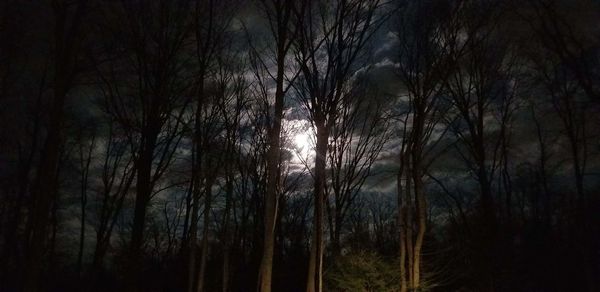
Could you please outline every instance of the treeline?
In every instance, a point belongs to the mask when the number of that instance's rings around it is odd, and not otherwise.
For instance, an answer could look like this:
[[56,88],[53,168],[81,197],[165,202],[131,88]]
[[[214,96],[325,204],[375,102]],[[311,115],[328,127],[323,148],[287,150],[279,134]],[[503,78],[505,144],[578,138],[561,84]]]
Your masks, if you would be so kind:
[[438,291],[599,291],[600,271],[600,202],[598,177],[600,81],[598,3],[594,1],[538,0],[438,0],[224,1],[208,0],[106,1],[92,0],[25,2],[7,0],[0,7],[0,291]]

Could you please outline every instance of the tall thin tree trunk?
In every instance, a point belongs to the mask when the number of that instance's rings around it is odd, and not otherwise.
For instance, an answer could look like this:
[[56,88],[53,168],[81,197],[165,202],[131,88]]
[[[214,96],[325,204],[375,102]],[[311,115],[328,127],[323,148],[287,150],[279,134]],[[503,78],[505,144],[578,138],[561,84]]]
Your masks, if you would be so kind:
[[83,145],[80,146],[80,158],[82,175],[80,201],[81,214],[79,247],[77,265],[77,270],[81,279],[82,275],[82,267],[85,239],[85,223],[86,219],[87,197],[88,181],[90,165],[92,160],[92,154],[95,144],[95,135],[91,137],[91,143],[89,146],[86,157],[83,156]]
[[406,203],[403,199],[402,182],[403,176],[402,165],[403,163],[401,161],[401,166],[397,176],[398,205],[398,212],[397,216],[399,233],[399,258],[400,286],[400,292],[407,292],[407,287],[406,262],[407,258],[406,253],[407,228],[406,215]]
[[414,282],[414,253],[413,230],[413,201],[411,197],[412,193],[411,189],[412,185],[412,177],[410,174],[410,169],[409,167],[406,177],[406,195],[405,195],[407,207],[405,209],[406,223],[406,241],[405,239],[406,249],[407,267],[408,289],[412,291],[416,286]]
[[323,249],[324,204],[326,158],[329,133],[323,117],[318,117],[315,121],[317,132],[314,178],[314,208],[313,239],[311,247],[311,258],[309,262],[307,285],[307,292],[318,292],[322,291]]
[[222,281],[222,291],[227,292],[229,289],[230,263],[230,250],[231,234],[229,225],[232,201],[233,197],[233,181],[234,177],[231,173],[231,170],[229,170],[229,177],[226,183],[226,198],[224,215],[223,226],[223,258]]
[[420,162],[415,163],[415,169],[413,172],[414,188],[416,207],[417,235],[415,240],[413,256],[414,256],[413,265],[414,272],[413,273],[413,284],[416,289],[421,288],[421,267],[422,249],[426,228],[426,215],[427,209],[425,195],[424,193]]
[[150,121],[150,124],[143,135],[142,149],[137,164],[137,171],[136,194],[134,212],[134,217],[130,247],[130,258],[128,271],[130,275],[127,283],[128,289],[135,291],[141,291],[140,283],[140,278],[142,267],[142,249],[144,237],[145,222],[147,207],[151,197],[153,188],[152,183],[152,169],[153,157],[158,134],[158,127],[152,123],[155,121]]
[[[188,251],[189,243],[189,237],[190,221],[192,209],[193,196],[194,186],[194,180],[193,175],[189,185],[187,192],[186,190],[185,205],[185,213],[182,231],[181,241],[182,243],[180,253],[184,254]],[[195,172],[192,166],[192,174],[195,173]],[[194,160],[193,156],[191,160]]]
[[342,218],[341,211],[338,204],[337,203],[334,212],[334,228],[333,232],[332,249],[333,252],[336,256],[340,255],[341,251],[341,238]]
[[63,107],[66,96],[66,87],[55,88],[54,100],[45,144],[43,150],[35,184],[33,190],[33,204],[30,213],[27,230],[27,256],[25,268],[25,291],[38,291],[39,287],[39,280],[43,265],[41,262],[47,238],[48,217],[56,189],[56,181],[55,181],[59,160],[59,148],[63,114]]
[[[285,57],[284,46],[286,39],[284,37],[278,45],[277,68],[275,103],[273,122],[269,132],[269,147],[267,155],[267,187],[264,204],[264,233],[263,250],[259,273],[259,279],[258,284],[260,292],[271,292],[272,270],[274,247],[275,229],[278,205],[278,188],[280,176],[279,162],[280,152],[280,141],[281,125],[283,116],[284,96],[284,90],[283,86],[284,80],[284,63]],[[278,28],[285,31],[286,28]]]
[[195,116],[194,135],[193,140],[194,144],[192,168],[192,184],[191,186],[192,200],[191,204],[192,212],[190,220],[190,230],[188,246],[189,251],[188,272],[188,292],[193,292],[195,287],[197,271],[196,259],[198,219],[199,206],[200,204],[200,194],[202,186],[203,174],[202,167],[203,157],[202,116],[202,111],[204,104],[204,98],[205,72],[203,66],[200,71],[198,95],[198,99]]
[[[22,218],[22,210],[25,204],[25,200],[26,194],[31,184],[29,176],[34,166],[34,158],[38,150],[39,136],[41,125],[41,101],[46,84],[47,74],[47,68],[45,67],[42,79],[40,83],[38,94],[36,100],[35,108],[36,112],[34,116],[33,129],[31,136],[31,145],[24,163],[19,163],[20,169],[18,179],[18,188],[15,206],[13,209],[14,214],[10,220],[8,226],[8,231],[3,231],[4,240],[4,244],[1,250],[0,257],[5,260],[2,266],[2,275],[0,275],[0,284],[7,280],[3,275],[8,275],[8,269],[12,269],[16,267],[17,272],[22,269],[19,258],[14,256],[19,242],[18,231]],[[16,262],[15,266],[11,266],[11,257]]]
[[208,258],[209,246],[209,238],[210,216],[212,200],[212,188],[214,181],[214,176],[210,175],[207,178],[206,184],[205,186],[203,218],[203,235],[201,244],[200,265],[200,269],[198,272],[198,282],[196,291],[200,292],[204,291],[205,279]]
[[51,106],[46,138],[43,148],[35,182],[32,191],[33,202],[31,208],[26,231],[26,263],[24,291],[35,291],[39,288],[38,283],[42,269],[41,259],[46,242],[47,234],[48,215],[57,187],[55,179],[58,172],[59,155],[64,106],[72,81],[75,61],[79,51],[80,39],[80,22],[84,13],[86,1],[79,1],[76,5],[76,9],[70,22],[68,20],[68,8],[65,3],[58,3],[53,7],[55,20],[54,35],[55,64],[54,73],[54,94]]
[[193,292],[195,287],[196,279],[196,257],[197,243],[198,215],[200,199],[200,179],[195,177],[200,175],[197,172],[194,177],[194,181],[192,205],[192,212],[190,220],[190,227],[188,249],[189,253],[188,255],[189,259],[188,264],[188,273],[187,277],[188,281],[187,290],[189,292]]
[[82,191],[81,206],[81,217],[80,230],[79,247],[77,264],[77,268],[80,278],[82,274],[82,266],[84,249],[85,239],[85,224],[87,199],[83,196],[87,196],[82,193],[86,191]]
[[43,266],[41,262],[47,238],[48,216],[56,190],[56,174],[58,170],[59,156],[64,107],[65,102],[71,83],[73,64],[77,55],[79,42],[77,39],[79,26],[85,4],[85,0],[77,3],[77,9],[74,13],[74,17],[69,26],[67,19],[67,9],[63,3],[56,6],[54,11],[55,21],[54,48],[56,52],[55,58],[54,93],[50,111],[46,138],[41,155],[36,178],[32,191],[32,204],[26,230],[26,259],[24,281],[24,291],[37,291]]

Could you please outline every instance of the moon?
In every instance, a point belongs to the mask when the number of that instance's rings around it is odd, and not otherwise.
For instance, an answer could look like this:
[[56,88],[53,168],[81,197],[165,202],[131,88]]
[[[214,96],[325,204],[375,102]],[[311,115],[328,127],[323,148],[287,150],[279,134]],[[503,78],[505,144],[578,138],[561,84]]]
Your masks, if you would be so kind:
[[302,164],[311,163],[314,152],[314,132],[308,120],[287,120],[285,123],[286,128],[289,135],[286,140],[287,149],[293,154],[291,162],[293,164]]
[[303,132],[295,135],[294,140],[294,142],[296,146],[298,149],[303,151],[304,150],[310,148],[310,138],[308,134],[308,133]]

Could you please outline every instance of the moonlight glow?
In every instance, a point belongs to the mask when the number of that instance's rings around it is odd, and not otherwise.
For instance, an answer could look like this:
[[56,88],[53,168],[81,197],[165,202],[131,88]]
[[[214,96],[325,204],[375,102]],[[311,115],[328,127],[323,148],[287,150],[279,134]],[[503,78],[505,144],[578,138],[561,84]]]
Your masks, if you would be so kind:
[[311,130],[311,126],[309,122],[305,120],[289,120],[286,122],[286,126],[289,132],[288,148],[293,154],[292,163],[297,164],[311,163],[312,159],[311,159],[314,148],[314,142],[313,131]]
[[308,149],[310,146],[310,138],[308,134],[308,133],[303,132],[295,135],[294,140],[295,146],[300,150]]

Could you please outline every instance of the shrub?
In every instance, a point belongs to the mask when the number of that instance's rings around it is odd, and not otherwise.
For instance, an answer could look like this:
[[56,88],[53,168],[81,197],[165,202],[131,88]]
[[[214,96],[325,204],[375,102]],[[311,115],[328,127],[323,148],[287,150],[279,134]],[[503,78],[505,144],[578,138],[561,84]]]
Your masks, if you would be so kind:
[[369,291],[386,292],[397,291],[398,283],[398,269],[391,263],[385,261],[373,252],[367,252],[361,251],[341,256],[336,259],[334,264],[325,272],[325,285],[328,291],[360,291],[365,292]]

